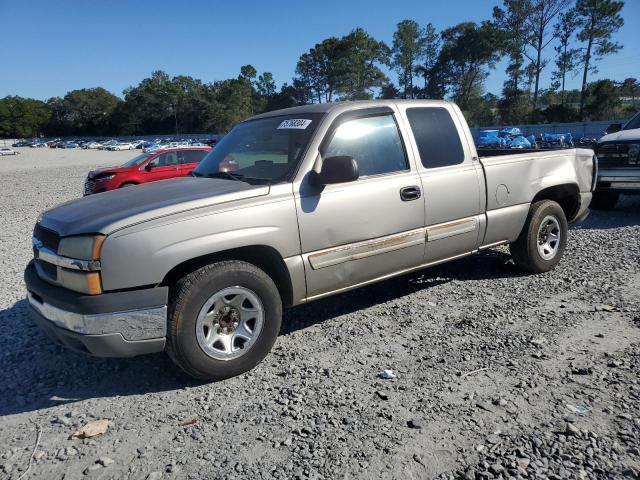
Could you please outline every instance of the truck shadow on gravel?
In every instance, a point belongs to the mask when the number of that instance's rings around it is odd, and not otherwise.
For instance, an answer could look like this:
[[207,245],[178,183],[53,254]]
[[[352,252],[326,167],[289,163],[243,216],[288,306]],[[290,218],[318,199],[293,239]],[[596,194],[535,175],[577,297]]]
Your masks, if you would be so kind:
[[[139,395],[181,389],[202,384],[184,375],[163,353],[128,359],[101,359],[70,351],[46,338],[29,317],[26,300],[14,303],[11,308],[0,311],[0,323],[3,327],[3,333],[0,337],[0,398],[0,416],[22,413],[93,398]],[[281,335],[286,335],[333,318],[394,300],[455,280],[461,281],[477,279],[504,278],[522,275],[509,261],[510,257],[502,251],[490,250],[468,258],[399,277],[285,311]]]
[[362,288],[293,308],[285,312],[281,334],[288,334],[329,319],[349,314],[410,295],[416,292],[447,283],[453,280],[462,281],[486,279],[511,278],[526,275],[516,268],[506,251],[486,250],[472,256],[394,278]]

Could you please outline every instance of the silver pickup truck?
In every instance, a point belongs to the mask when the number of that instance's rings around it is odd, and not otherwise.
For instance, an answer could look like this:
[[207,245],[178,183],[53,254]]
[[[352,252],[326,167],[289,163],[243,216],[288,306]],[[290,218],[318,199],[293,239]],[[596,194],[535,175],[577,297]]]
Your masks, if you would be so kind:
[[66,346],[98,356],[132,356],[165,350],[186,373],[201,379],[222,379],[247,371],[263,359],[276,341],[281,325],[283,309],[461,257],[498,245],[509,244],[516,265],[535,274],[553,269],[561,259],[568,239],[568,224],[586,217],[598,169],[593,151],[584,149],[478,157],[469,129],[459,108],[445,101],[352,101],[304,106],[258,115],[235,126],[188,177],[153,183],[69,201],[43,213],[33,233],[34,257],[25,272],[29,306],[36,321],[46,333]]

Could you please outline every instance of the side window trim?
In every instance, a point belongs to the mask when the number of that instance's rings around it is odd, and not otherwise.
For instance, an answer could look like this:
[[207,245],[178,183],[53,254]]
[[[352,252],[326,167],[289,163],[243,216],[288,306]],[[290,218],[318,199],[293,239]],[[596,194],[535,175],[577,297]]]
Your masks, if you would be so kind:
[[332,141],[337,130],[341,125],[350,121],[367,118],[372,118],[386,116],[390,116],[394,122],[403,153],[405,168],[401,170],[395,170],[376,174],[366,175],[361,175],[358,180],[373,178],[404,173],[411,171],[411,165],[409,160],[407,147],[395,111],[388,107],[379,107],[358,111],[350,111],[342,114],[335,118],[326,133],[319,147],[319,152],[322,158],[324,158],[327,150]]

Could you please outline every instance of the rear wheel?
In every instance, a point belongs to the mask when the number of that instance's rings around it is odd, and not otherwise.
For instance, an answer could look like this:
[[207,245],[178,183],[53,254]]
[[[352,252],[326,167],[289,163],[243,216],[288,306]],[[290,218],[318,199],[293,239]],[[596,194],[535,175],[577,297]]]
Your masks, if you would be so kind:
[[566,246],[568,231],[568,225],[564,212],[558,203],[550,200],[545,200],[534,203],[531,207],[525,224],[517,240],[510,245],[511,254],[517,266],[524,270],[535,273],[541,273],[550,271],[560,262]]
[[590,205],[590,208],[596,210],[610,210],[614,208],[617,203],[619,199],[619,193],[609,192],[594,192]]
[[167,352],[174,362],[190,375],[201,380],[220,380],[232,377],[248,371],[260,362],[270,351],[278,336],[282,319],[282,305],[278,290],[272,279],[263,271],[251,264],[239,261],[225,261],[206,266],[189,274],[178,281],[171,299],[168,319]]
[[128,182],[129,183],[124,183],[117,188],[122,188],[129,187],[137,185],[136,183]]

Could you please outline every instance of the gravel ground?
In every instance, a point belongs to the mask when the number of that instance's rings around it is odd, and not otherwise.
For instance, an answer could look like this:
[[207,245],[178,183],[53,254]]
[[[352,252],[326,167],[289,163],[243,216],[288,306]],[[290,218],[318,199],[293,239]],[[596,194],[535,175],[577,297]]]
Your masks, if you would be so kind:
[[[249,374],[216,384],[199,384],[183,376],[163,354],[124,360],[96,359],[67,351],[45,339],[26,315],[22,271],[30,256],[30,234],[37,215],[47,207],[78,196],[89,167],[123,162],[131,152],[28,150],[18,157],[0,158],[2,201],[0,208],[0,328],[0,478],[21,479],[34,452],[28,478],[196,478],[324,478],[553,478],[640,478],[640,198],[626,197],[614,212],[592,214],[583,225],[572,229],[564,259],[554,272],[538,276],[523,275],[514,268],[505,249],[495,249],[469,258],[287,311],[283,331],[271,355]],[[90,439],[69,440],[70,433],[94,419],[108,419],[107,433]],[[398,377],[387,381],[376,377],[380,368],[392,368]]]

